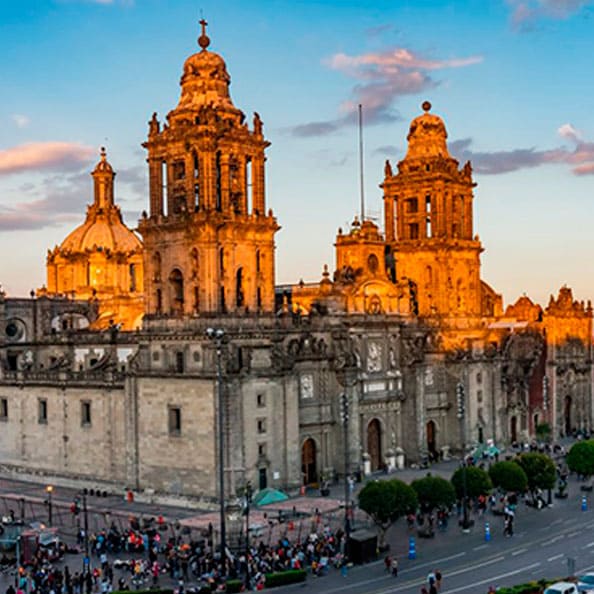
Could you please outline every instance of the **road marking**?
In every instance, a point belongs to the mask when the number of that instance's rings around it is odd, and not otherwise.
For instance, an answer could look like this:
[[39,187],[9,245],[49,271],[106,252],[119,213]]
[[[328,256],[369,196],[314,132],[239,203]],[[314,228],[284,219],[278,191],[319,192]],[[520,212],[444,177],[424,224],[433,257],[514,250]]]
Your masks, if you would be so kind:
[[584,546],[587,548],[593,547],[594,546],[594,542],[591,542],[586,545]]
[[495,576],[467,585],[457,588],[447,590],[447,594],[452,594],[456,592],[460,592],[466,590],[488,583],[492,583],[503,578],[518,574],[536,568],[542,564],[538,562],[510,572],[509,572]]
[[476,551],[484,549],[488,547],[490,545],[485,544],[473,548],[474,551]]
[[[416,564],[413,566],[399,571],[399,575],[412,572],[420,568],[430,566],[439,566],[445,562],[465,556],[467,552],[460,552],[460,553],[420,564]],[[367,580],[359,581],[348,584],[341,585],[340,587],[327,590],[325,590],[325,594],[329,594],[346,590],[364,585],[368,585],[377,582],[383,581],[392,576],[385,574],[381,576]]]
[[527,551],[529,549],[524,548],[515,551],[510,554],[513,556],[514,556],[518,555]]
[[459,570],[451,572],[448,571],[447,575],[450,576],[458,575],[470,571],[489,565],[503,561],[505,557],[501,556],[484,562],[470,566],[467,566]]
[[558,559],[563,557],[565,555],[562,553],[551,557],[546,560],[549,562],[551,562]]
[[578,531],[576,532],[575,532],[565,535],[568,537],[566,538],[571,538],[576,536],[581,533]]

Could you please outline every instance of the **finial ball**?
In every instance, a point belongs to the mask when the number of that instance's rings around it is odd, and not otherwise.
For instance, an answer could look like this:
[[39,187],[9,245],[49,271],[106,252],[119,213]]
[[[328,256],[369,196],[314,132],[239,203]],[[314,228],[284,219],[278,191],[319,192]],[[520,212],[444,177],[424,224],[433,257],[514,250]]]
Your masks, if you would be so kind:
[[430,111],[430,110],[432,106],[430,102],[428,101],[424,101],[421,106],[424,111],[426,112]]

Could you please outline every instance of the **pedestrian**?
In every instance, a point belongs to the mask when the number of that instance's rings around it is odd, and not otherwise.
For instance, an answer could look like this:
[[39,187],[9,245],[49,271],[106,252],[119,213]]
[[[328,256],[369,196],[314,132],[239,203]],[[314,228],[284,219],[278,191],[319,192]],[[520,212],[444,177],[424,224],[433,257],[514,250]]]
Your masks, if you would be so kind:
[[397,577],[398,575],[398,562],[396,557],[394,557],[391,562],[391,573],[393,577]]
[[437,590],[440,591],[441,589],[442,575],[439,569],[435,570],[436,586]]
[[388,573],[389,572],[391,568],[392,558],[388,555],[387,554],[385,558],[384,559],[385,569]]

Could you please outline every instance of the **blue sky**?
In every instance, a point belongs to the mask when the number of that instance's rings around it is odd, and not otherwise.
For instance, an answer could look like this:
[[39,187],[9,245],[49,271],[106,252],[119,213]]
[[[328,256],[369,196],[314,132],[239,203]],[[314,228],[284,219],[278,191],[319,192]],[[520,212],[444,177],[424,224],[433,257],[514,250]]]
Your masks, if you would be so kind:
[[446,121],[451,153],[462,162],[470,158],[475,170],[475,230],[484,244],[482,277],[511,303],[524,292],[542,304],[564,284],[571,286],[577,299],[594,298],[594,207],[594,80],[591,69],[594,52],[594,2],[583,0],[531,0],[297,1],[34,0],[30,2],[2,3],[0,10],[0,90],[0,250],[0,282],[10,295],[24,295],[45,282],[45,253],[83,221],[86,205],[92,201],[91,172],[103,144],[116,171],[116,197],[131,227],[147,204],[145,155],[140,145],[146,138],[148,119],[154,110],[162,117],[177,104],[182,63],[197,47],[200,13],[209,21],[210,49],[224,56],[231,78],[232,101],[251,118],[252,111],[260,112],[268,139],[267,200],[283,228],[277,235],[277,283],[319,280],[324,263],[334,265],[333,242],[337,229],[351,221],[359,205],[358,140],[350,109],[363,102],[367,210],[380,216],[384,159],[397,163],[404,155],[408,125],[426,98]]

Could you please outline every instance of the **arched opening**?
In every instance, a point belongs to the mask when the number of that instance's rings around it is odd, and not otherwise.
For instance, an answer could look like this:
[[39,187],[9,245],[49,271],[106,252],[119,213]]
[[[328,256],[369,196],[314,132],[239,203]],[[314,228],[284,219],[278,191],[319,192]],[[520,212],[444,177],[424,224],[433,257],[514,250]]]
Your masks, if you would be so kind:
[[572,426],[571,411],[572,399],[569,395],[564,398],[564,426],[565,436],[571,435],[572,431]]
[[169,277],[171,299],[170,304],[172,314],[176,315],[182,314],[184,309],[184,281],[182,272],[178,269],[173,269]]
[[510,440],[512,443],[517,442],[517,418],[516,416],[512,416],[510,420]]
[[236,273],[236,307],[241,308],[244,304],[243,277],[243,267],[239,267]]
[[308,438],[303,444],[302,449],[302,480],[304,485],[313,483],[317,481],[316,452],[316,446],[315,442],[312,438]]
[[157,314],[161,314],[162,312],[162,293],[161,289],[157,289],[156,292],[156,305],[155,309]]
[[482,426],[479,426],[478,429],[478,440],[479,444],[483,444],[484,442],[484,431]]
[[154,281],[158,283],[161,279],[161,257],[159,252],[156,252],[153,257],[153,261]]
[[136,265],[134,264],[130,264],[129,267],[129,288],[130,292],[136,292],[137,287],[136,272]]
[[431,420],[426,423],[426,433],[427,449],[431,459],[436,459],[437,455],[436,438],[436,427],[434,421]]
[[374,419],[369,422],[367,430],[367,450],[370,457],[371,467],[372,471],[380,469],[383,465],[381,446],[381,427],[378,419]]

